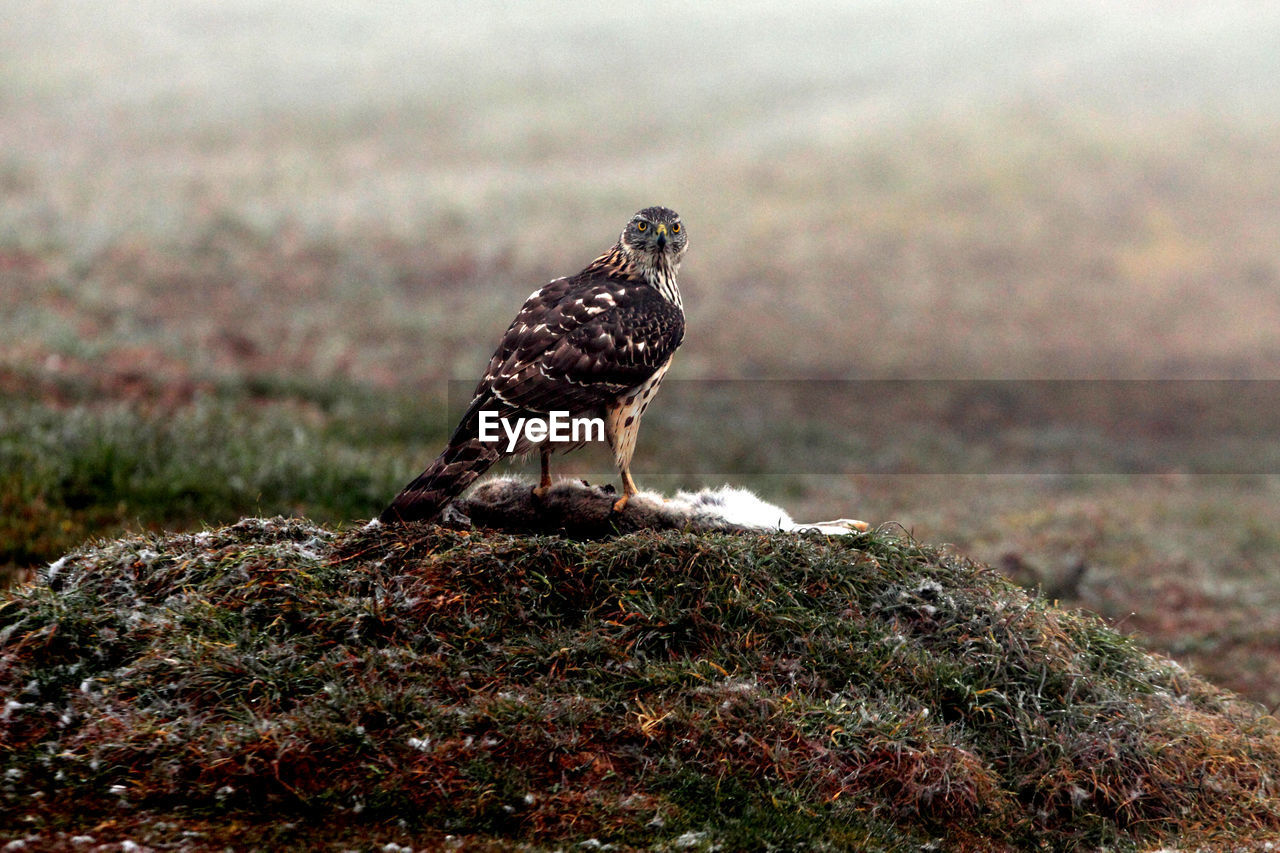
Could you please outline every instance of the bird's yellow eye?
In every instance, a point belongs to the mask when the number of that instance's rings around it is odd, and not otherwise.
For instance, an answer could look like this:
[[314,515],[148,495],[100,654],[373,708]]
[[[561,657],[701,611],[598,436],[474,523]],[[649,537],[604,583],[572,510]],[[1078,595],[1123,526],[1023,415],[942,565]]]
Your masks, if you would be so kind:
[[679,233],[681,229],[680,223],[674,223],[671,229],[673,234]]
[[637,223],[637,231],[643,232],[647,230],[648,226],[646,222],[642,221]]

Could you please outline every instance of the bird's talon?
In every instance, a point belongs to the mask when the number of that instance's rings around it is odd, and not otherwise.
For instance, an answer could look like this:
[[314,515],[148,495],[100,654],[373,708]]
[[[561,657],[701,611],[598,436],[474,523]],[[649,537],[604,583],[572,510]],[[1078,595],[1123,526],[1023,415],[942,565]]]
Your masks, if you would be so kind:
[[613,503],[612,510],[615,513],[621,513],[629,501],[630,495],[625,494]]

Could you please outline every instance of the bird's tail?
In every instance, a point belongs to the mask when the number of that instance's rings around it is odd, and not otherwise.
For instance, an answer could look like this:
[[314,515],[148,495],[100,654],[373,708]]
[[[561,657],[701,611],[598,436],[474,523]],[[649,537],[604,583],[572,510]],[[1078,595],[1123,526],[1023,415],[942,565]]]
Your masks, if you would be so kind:
[[475,437],[451,443],[425,471],[406,486],[380,515],[379,520],[386,524],[435,519],[450,501],[463,491],[501,457],[495,444],[482,442]]

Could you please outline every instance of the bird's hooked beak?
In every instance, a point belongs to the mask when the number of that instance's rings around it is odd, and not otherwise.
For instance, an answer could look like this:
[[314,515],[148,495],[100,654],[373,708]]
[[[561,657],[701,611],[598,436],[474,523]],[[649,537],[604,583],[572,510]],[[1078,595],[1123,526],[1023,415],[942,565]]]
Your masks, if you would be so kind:
[[659,252],[660,251],[664,251],[668,240],[668,230],[665,223],[659,223],[656,227],[656,239]]

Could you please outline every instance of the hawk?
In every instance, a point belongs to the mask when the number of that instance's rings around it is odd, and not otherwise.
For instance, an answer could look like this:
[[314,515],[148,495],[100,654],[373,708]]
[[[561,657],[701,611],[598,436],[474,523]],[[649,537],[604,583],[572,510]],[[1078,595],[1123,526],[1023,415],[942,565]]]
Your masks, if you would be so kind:
[[571,450],[585,443],[552,445],[548,440],[535,445],[525,435],[511,448],[505,440],[481,442],[479,429],[481,412],[496,412],[498,418],[546,417],[553,411],[568,411],[571,417],[599,417],[621,476],[623,493],[613,506],[619,512],[637,491],[629,470],[641,418],[657,390],[684,335],[684,314],[676,277],[688,240],[678,213],[663,207],[649,207],[637,212],[625,226],[616,244],[575,275],[556,279],[534,292],[506,331],[469,406],[441,455],[420,475],[407,485],[379,516],[383,523],[436,519],[447,504],[500,458],[540,450],[542,479],[533,493],[540,498],[550,486],[549,457],[554,449]]

